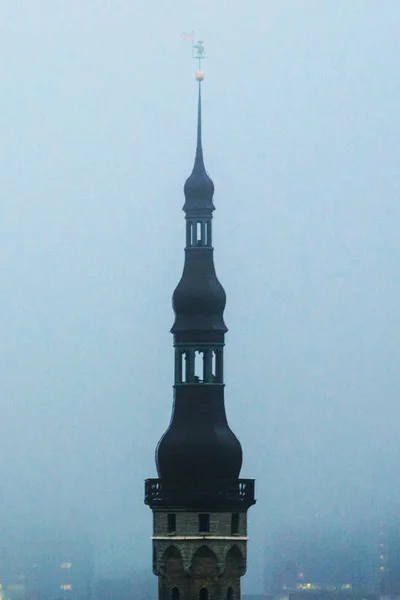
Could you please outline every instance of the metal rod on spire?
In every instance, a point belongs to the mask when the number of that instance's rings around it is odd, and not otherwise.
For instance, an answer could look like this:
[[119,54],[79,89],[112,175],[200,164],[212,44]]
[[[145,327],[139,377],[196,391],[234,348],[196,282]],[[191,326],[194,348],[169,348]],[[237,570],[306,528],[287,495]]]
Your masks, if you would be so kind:
[[198,84],[198,107],[197,130],[197,139],[195,161],[194,169],[199,168],[205,170],[204,168],[202,148],[202,126],[201,103],[201,83],[204,78],[204,72],[201,70],[202,62],[205,58],[205,54],[203,41],[199,40],[195,45],[195,34],[193,30],[192,34],[186,33],[182,33],[182,39],[187,40],[192,40],[192,58],[198,61],[198,69],[195,73],[195,77]]
[[198,154],[200,159],[200,153],[202,156],[202,128],[201,107],[201,86],[199,81],[198,100],[198,113],[197,134],[197,138],[196,157]]
[[196,80],[200,83],[204,78],[204,73],[201,68],[202,66],[202,62],[205,58],[205,53],[204,48],[203,41],[200,40],[196,42],[198,43],[193,45],[193,49],[197,50],[193,57],[195,59],[198,61],[198,70],[196,73]]

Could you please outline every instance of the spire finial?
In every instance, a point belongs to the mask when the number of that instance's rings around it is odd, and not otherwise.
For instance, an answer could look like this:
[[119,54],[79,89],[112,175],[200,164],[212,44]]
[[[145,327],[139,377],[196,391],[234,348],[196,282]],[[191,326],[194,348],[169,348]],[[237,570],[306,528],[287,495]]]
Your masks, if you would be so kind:
[[205,58],[204,44],[202,40],[198,40],[195,44],[195,33],[193,30],[192,33],[182,33],[182,39],[192,41],[192,58],[198,61],[198,69],[195,73],[195,78],[198,83],[198,109],[197,132],[197,137],[196,154],[195,165],[201,163],[204,170],[202,151],[202,131],[201,108],[201,83],[204,78],[204,73],[201,68],[202,66],[202,62]]
[[184,188],[185,198],[186,200],[183,209],[186,213],[191,210],[200,210],[214,211],[214,206],[212,201],[214,190],[214,185],[211,179],[208,175],[205,169],[203,157],[202,142],[202,113],[201,84],[204,78],[204,74],[201,70],[202,62],[205,58],[204,47],[202,40],[195,43],[194,31],[192,34],[182,34],[182,38],[186,40],[192,40],[192,58],[198,61],[199,70],[195,74],[196,81],[198,82],[198,103],[197,126],[197,138],[195,159],[192,173],[186,181]]
[[201,83],[204,78],[204,72],[201,70],[202,62],[205,58],[205,55],[203,41],[199,40],[196,45],[194,42],[194,34],[193,32],[192,43],[192,58],[198,61],[198,69],[195,74],[196,81],[198,82],[198,111],[197,134],[196,161],[203,161],[202,150],[202,131],[201,108]]
[[198,61],[198,69],[195,74],[196,80],[200,83],[204,78],[204,73],[201,68],[202,66],[202,62],[205,58],[205,55],[203,41],[199,40],[197,43],[192,45],[193,58]]
[[198,82],[201,82],[204,78],[204,73],[202,70],[202,62],[205,58],[204,43],[202,40],[198,40],[195,44],[195,32],[193,31],[190,33],[182,33],[182,39],[186,41],[191,39],[192,43],[192,58],[198,61],[198,69],[195,74],[195,77]]

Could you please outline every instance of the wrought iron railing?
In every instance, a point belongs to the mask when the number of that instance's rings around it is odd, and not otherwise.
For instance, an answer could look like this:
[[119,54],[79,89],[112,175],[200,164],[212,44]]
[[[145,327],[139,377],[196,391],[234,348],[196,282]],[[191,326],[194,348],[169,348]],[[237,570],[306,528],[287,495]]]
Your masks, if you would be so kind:
[[234,505],[240,507],[247,508],[255,503],[254,493],[255,493],[254,479],[217,480],[214,485],[197,485],[189,483],[177,483],[165,482],[160,479],[147,479],[145,482],[145,503],[153,507],[159,506],[186,505],[195,505],[206,502],[211,504],[220,505]]

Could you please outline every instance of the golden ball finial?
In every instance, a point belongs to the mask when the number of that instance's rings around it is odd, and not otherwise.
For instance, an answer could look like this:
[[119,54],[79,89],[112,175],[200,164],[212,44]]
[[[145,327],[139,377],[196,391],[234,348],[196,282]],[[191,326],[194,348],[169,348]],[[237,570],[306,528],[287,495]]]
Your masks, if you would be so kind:
[[204,80],[204,72],[199,70],[195,72],[195,75],[196,81],[200,82]]

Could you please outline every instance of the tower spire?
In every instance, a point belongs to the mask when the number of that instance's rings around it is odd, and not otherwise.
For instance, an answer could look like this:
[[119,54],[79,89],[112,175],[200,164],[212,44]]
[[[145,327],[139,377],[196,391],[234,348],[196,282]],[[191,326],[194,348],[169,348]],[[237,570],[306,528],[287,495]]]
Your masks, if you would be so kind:
[[[194,188],[193,184],[196,184],[197,188],[197,194],[203,190],[204,194],[211,195],[211,205],[212,203],[212,197],[214,190],[214,186],[212,181],[205,170],[202,142],[202,109],[201,80],[198,80],[198,99],[197,122],[197,135],[195,159],[192,173],[189,179],[187,180],[185,188],[185,196],[192,184],[192,189],[190,194],[194,194]],[[212,211],[214,207],[210,205]]]
[[254,502],[254,479],[240,479],[242,451],[240,442],[227,423],[224,395],[224,351],[226,327],[224,320],[226,294],[216,275],[213,256],[212,231],[214,185],[204,167],[202,141],[202,105],[201,88],[204,75],[200,68],[204,53],[203,42],[197,42],[196,48],[200,67],[196,74],[198,86],[197,129],[196,153],[193,169],[184,186],[185,202],[186,242],[183,272],[172,298],[175,318],[172,328],[174,351],[174,400],[170,424],[157,445],[156,460],[158,479],[146,479],[145,501],[154,512],[153,571],[159,578],[159,600],[206,600],[217,598],[240,599],[240,578],[246,571],[247,511]]
[[196,71],[195,77],[198,84],[197,132],[196,151],[193,169],[191,174],[186,181],[184,186],[185,202],[183,209],[187,214],[202,212],[206,211],[210,213],[215,209],[213,202],[214,186],[213,182],[207,173],[205,167],[204,162],[202,142],[202,99],[201,88],[204,77],[203,71]]

